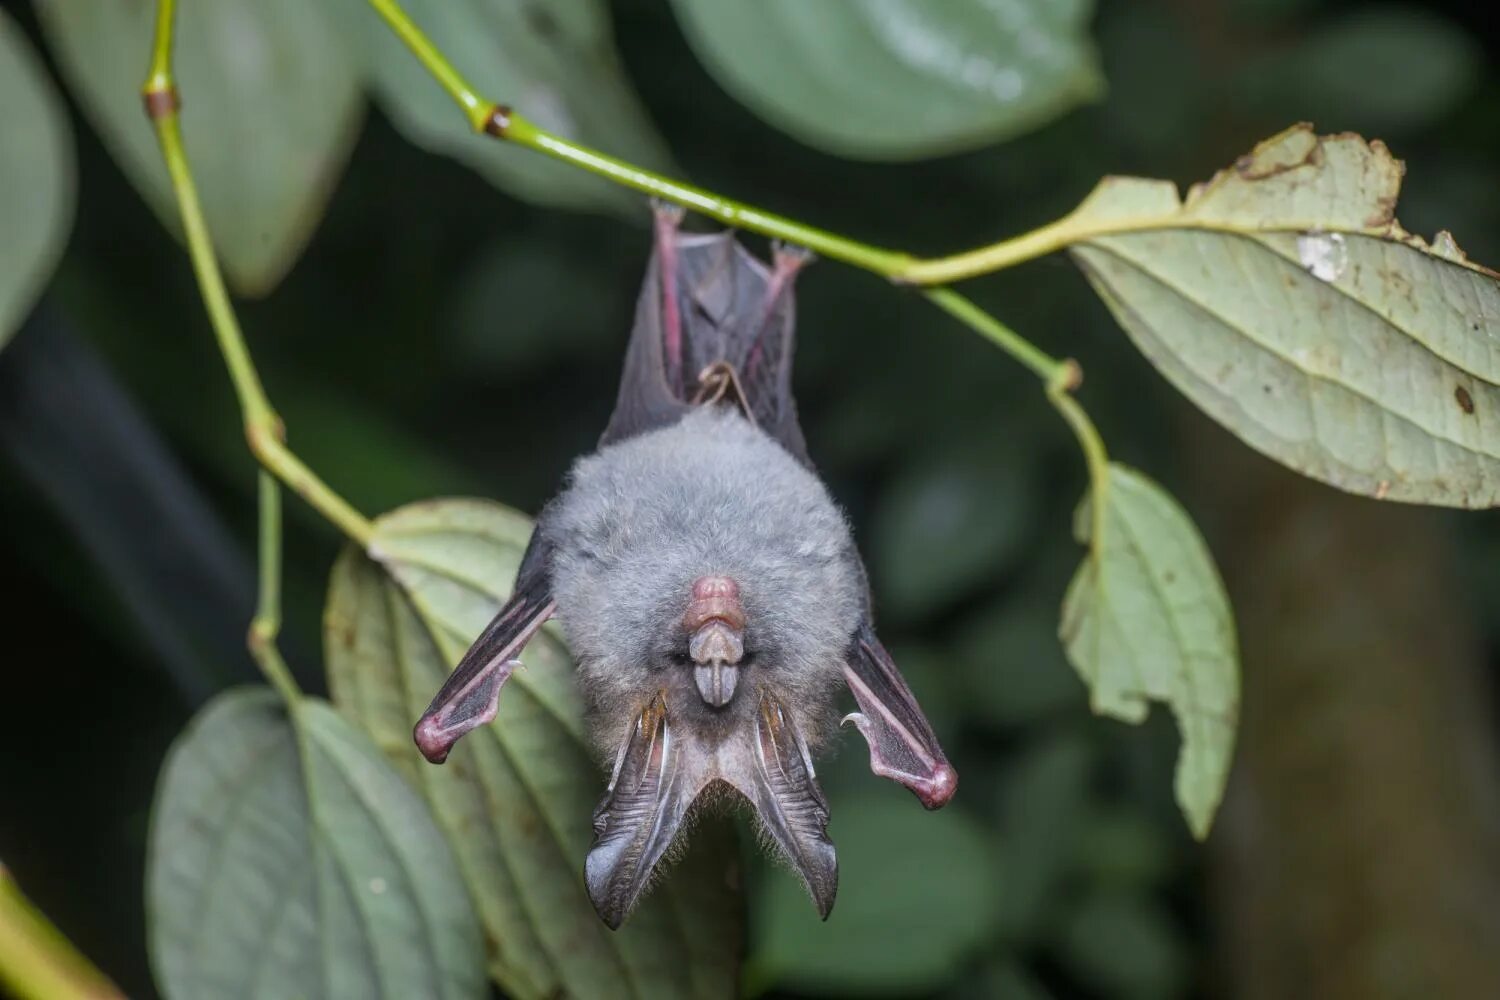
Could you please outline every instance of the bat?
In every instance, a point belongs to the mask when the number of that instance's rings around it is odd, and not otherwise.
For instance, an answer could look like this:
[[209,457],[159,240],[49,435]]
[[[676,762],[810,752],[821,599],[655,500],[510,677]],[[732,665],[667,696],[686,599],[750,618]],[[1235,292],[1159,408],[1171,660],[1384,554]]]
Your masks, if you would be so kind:
[[826,920],[837,892],[837,861],[812,757],[838,728],[837,699],[846,688],[858,709],[844,717],[868,742],[872,771],[906,785],[929,810],[946,804],[958,781],[917,701],[873,629],[867,576],[846,520],[812,467],[790,390],[795,320],[793,283],[808,254],[778,245],[768,268],[728,233],[690,234],[680,230],[681,210],[656,206],[652,254],[639,299],[615,409],[595,452],[574,463],[563,489],[540,513],[511,597],[472,645],[415,726],[414,739],[427,760],[440,764],[463,734],[494,720],[499,696],[526,643],[552,615],[560,617],[600,760],[613,763],[607,788],[593,816],[595,839],[585,861],[585,884],[598,914],[613,929],[625,920],[704,792],[726,786],[747,800]]

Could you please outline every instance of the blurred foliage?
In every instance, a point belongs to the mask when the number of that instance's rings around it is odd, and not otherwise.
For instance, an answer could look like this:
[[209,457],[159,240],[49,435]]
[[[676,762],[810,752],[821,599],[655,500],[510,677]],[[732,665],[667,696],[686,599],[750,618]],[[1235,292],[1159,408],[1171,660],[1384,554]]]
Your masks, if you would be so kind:
[[[947,997],[1187,997],[1226,993],[1211,947],[1212,903],[1170,795],[1176,733],[1159,717],[1141,731],[1095,720],[1056,643],[1057,610],[1075,551],[1066,535],[1084,476],[1075,451],[1028,376],[976,337],[874,277],[824,263],[801,283],[797,391],[810,445],[869,557],[884,634],[937,723],[964,783],[949,810],[929,816],[869,774],[864,749],[851,736],[821,768],[847,881],[829,925],[817,925],[791,874],[763,864],[754,870],[747,986],[777,995],[922,994]],[[1108,173],[1199,179],[1292,120],[1379,133],[1420,165],[1403,190],[1403,222],[1415,232],[1450,227],[1475,260],[1500,262],[1500,37],[1478,4],[1365,4],[1344,0],[1162,0],[1100,5],[1090,27],[1109,89],[1092,103],[1006,143],[909,163],[847,161],[795,140],[742,106],[700,61],[669,0],[617,0],[612,4],[525,5],[527,29],[496,26],[494,38],[443,36],[438,4],[415,4],[453,54],[472,44],[475,81],[547,123],[581,121],[579,137],[626,155],[666,159],[701,184],[878,243],[932,253],[980,244],[1060,217]],[[427,103],[420,82],[374,76],[377,107],[347,154],[357,103],[234,105],[270,134],[303,113],[327,115],[312,145],[328,206],[316,229],[269,209],[260,227],[279,236],[241,278],[268,288],[311,233],[295,269],[240,315],[295,446],[344,496],[371,514],[435,494],[463,492],[534,512],[606,419],[648,239],[643,225],[538,205],[630,205],[567,168],[468,135]],[[27,342],[64,328],[104,364],[156,440],[119,439],[118,455],[166,454],[161,509],[219,512],[164,568],[190,578],[230,565],[248,582],[254,473],[185,258],[135,189],[158,190],[116,129],[135,128],[144,46],[119,44],[125,97],[84,82],[69,91],[80,181],[74,231],[43,305],[0,359],[0,508],[11,649],[26,650],[7,679],[7,704],[67,705],[67,736],[53,713],[17,712],[0,741],[0,855],[50,916],[132,996],[149,996],[142,895],[147,809],[165,748],[201,697],[163,668],[182,661],[139,605],[119,596],[111,538],[144,531],[117,503],[69,504],[37,481],[25,456],[35,428],[14,404],[12,367]],[[1079,356],[1090,375],[1082,393],[1117,457],[1172,486],[1212,534],[1223,512],[1194,504],[1174,429],[1190,416],[1062,260],[1047,260],[974,284],[976,300],[1056,354]],[[319,613],[338,539],[314,515],[288,504],[288,648],[305,686],[318,691]],[[1483,517],[1455,520],[1462,569],[1492,662],[1500,635],[1500,527]],[[213,124],[190,117],[222,99],[188,77],[190,35],[183,51],[188,139],[210,212],[245,210],[256,194],[214,167]],[[216,689],[245,667],[232,597],[193,587],[216,611],[224,657],[202,657],[200,688]],[[48,47],[32,7],[13,5],[28,44],[69,82],[113,63]],[[139,487],[74,458],[78,495],[114,499]],[[368,68],[362,27],[343,26],[323,57]],[[46,395],[68,400],[84,392],[71,368],[53,368]],[[240,141],[236,159],[274,153]],[[111,419],[80,407],[79,427]],[[6,246],[14,217],[0,189]],[[64,5],[38,0],[43,25]],[[424,155],[403,134],[455,158]]]
[[[319,5],[295,0],[219,0],[182,6],[177,45],[180,85],[190,97],[183,106],[184,133],[205,205],[209,225],[229,276],[241,290],[252,295],[270,290],[289,269],[320,220],[325,203],[340,176],[361,120],[363,103],[354,66]],[[93,125],[152,207],[172,226],[177,226],[176,204],[150,122],[141,112],[140,90],[155,23],[155,3],[82,5],[61,0],[37,0],[36,8],[59,64]]]
[[4,238],[0,240],[0,347],[6,342],[29,311],[61,253],[72,218],[74,175],[70,134],[59,96],[26,37],[5,11],[0,8],[0,120],[6,124],[0,132],[0,162],[4,162],[4,184],[0,186],[0,218],[5,220]]

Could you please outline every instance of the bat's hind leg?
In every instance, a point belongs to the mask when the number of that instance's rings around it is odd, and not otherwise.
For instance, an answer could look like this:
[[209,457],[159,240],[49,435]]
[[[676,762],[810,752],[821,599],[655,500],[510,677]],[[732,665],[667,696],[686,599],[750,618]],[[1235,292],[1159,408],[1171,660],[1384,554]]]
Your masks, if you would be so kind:
[[661,311],[664,360],[668,384],[681,389],[683,365],[683,328],[679,304],[678,273],[678,239],[680,226],[685,216],[685,210],[680,206],[653,199],[654,234],[661,286],[662,306]]

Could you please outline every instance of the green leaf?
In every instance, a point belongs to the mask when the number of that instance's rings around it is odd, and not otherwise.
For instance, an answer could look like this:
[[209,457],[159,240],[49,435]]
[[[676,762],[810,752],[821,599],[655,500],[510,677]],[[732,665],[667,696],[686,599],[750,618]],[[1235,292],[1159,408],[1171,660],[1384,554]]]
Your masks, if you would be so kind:
[[65,244],[73,217],[75,172],[72,141],[66,111],[38,57],[10,15],[0,9],[0,147],[0,220],[4,220],[0,248],[0,348],[25,318],[52,273]]
[[981,948],[996,926],[998,873],[985,830],[960,807],[927,814],[902,792],[831,797],[831,835],[837,845],[840,881],[837,905],[827,922],[820,922],[800,883],[786,871],[771,871],[755,907],[756,947],[751,962],[758,978],[803,992],[908,996],[924,992],[955,978],[961,961]]
[[1110,177],[1056,231],[1136,345],[1178,389],[1244,441],[1299,472],[1346,490],[1384,498],[1462,507],[1492,507],[1500,500],[1500,275],[1469,262],[1446,231],[1430,244],[1402,230],[1394,215],[1403,168],[1382,145],[1347,134],[1320,138],[1305,124],[1267,141],[1181,201],[1170,182]]
[[1237,720],[1239,675],[1233,619],[1225,592],[1206,546],[1184,511],[1160,487],[1133,469],[1112,462],[1104,483],[1079,507],[1076,533],[1091,549],[1070,585],[1064,602],[1060,634],[1071,662],[1089,687],[1094,711],[1137,724],[1146,717],[1151,700],[1166,702],[1174,711],[1183,742],[1175,782],[1177,799],[1195,836],[1206,837],[1227,780]]
[[[517,3],[506,0],[405,0],[401,6],[482,97],[513,107],[531,121],[563,137],[651,169],[664,169],[669,161],[665,148],[627,81],[615,54],[607,8],[600,0],[573,0],[567,3]],[[366,74],[398,129],[419,147],[458,159],[510,194],[539,204],[583,208],[640,207],[640,196],[592,175],[474,132],[462,111],[363,0],[337,0],[351,34],[359,46]]]
[[1361,4],[1307,32],[1296,32],[1289,44],[1251,59],[1235,77],[1240,97],[1256,110],[1278,116],[1271,120],[1306,119],[1385,134],[1420,128],[1453,109],[1484,76],[1484,52],[1478,40],[1452,21],[1419,7],[1397,4]]
[[[285,275],[316,227],[357,134],[363,108],[357,73],[322,5],[304,0],[202,0],[178,5],[175,53],[184,140],[212,235],[233,285],[246,294],[265,294]],[[176,203],[153,130],[142,110],[140,92],[152,44],[156,4],[149,2],[78,3],[65,0],[35,0],[40,18],[65,74],[104,141],[136,187],[168,226],[179,230]]]
[[380,518],[368,554],[348,548],[335,566],[324,623],[330,685],[339,708],[360,724],[427,800],[455,851],[489,939],[492,975],[508,993],[521,997],[574,996],[702,997],[730,994],[735,981],[741,935],[735,849],[706,837],[714,831],[699,826],[687,857],[665,875],[620,932],[611,932],[593,911],[582,879],[583,861],[592,838],[591,811],[605,788],[605,776],[591,755],[567,651],[549,626],[533,639],[503,693],[496,722],[465,737],[442,767],[423,762],[411,739],[412,726],[457,660],[507,596],[531,530],[531,522],[495,503],[443,499],[410,505]]
[[317,996],[358,1000],[375,996],[457,998],[486,996],[481,934],[452,855],[424,806],[364,736],[322,702],[306,699],[289,715],[281,700],[267,689],[236,689],[213,700],[174,743],[161,774],[151,826],[147,879],[151,953],[159,985],[165,995],[183,1000]]
[[1103,83],[1084,30],[1093,10],[1090,0],[1008,0],[986,3],[933,3],[920,0],[842,0],[835,2],[764,0],[754,3],[727,3],[722,0],[673,0],[678,17],[695,52],[724,87],[764,119],[811,146],[854,158],[911,159],[977,147],[1027,131],[1102,93]]

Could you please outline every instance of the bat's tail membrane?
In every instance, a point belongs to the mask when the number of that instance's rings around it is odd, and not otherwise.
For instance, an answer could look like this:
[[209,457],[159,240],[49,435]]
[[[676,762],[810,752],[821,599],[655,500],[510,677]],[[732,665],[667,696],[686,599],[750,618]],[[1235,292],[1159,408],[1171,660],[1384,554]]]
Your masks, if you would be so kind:
[[806,452],[790,389],[795,323],[794,278],[811,255],[795,248],[777,247],[770,267],[755,257],[728,232],[698,234],[681,232],[682,209],[658,204],[655,210],[655,248],[641,292],[616,410],[602,442],[606,444],[670,424],[695,405],[729,402],[739,405],[747,416],[805,463]]

